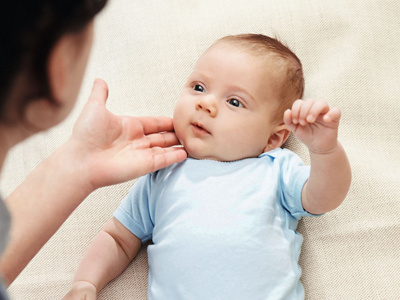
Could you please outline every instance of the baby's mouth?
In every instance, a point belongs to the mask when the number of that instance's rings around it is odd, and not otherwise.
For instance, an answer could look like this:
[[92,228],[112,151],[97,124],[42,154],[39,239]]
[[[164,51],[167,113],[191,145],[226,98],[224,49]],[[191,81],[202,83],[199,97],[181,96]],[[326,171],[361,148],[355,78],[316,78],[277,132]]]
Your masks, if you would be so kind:
[[201,124],[196,122],[191,124],[193,126],[193,130],[197,133],[204,134],[212,134]]

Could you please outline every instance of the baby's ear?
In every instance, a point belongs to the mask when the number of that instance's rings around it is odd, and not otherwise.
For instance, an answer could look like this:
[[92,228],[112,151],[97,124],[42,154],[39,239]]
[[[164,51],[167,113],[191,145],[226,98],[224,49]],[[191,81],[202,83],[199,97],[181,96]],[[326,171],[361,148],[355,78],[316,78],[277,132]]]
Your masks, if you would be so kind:
[[287,126],[283,123],[280,123],[271,134],[268,140],[267,146],[265,147],[264,152],[267,152],[282,146],[288,138],[290,134],[290,131]]

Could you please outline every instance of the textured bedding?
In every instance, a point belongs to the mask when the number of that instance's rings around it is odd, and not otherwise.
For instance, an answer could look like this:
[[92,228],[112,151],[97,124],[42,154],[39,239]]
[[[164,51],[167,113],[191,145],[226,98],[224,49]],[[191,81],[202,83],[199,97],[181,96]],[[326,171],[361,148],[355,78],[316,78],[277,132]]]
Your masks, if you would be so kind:
[[[260,33],[279,37],[301,58],[304,67],[306,82],[305,97],[325,99],[333,106],[341,107],[343,113],[339,137],[348,154],[353,169],[353,182],[347,198],[339,208],[319,218],[303,218],[298,229],[305,236],[300,261],[303,272],[302,279],[307,299],[313,300],[400,299],[400,208],[399,159],[400,135],[398,131],[400,120],[400,2],[396,0],[323,1],[317,0],[298,1],[294,0],[192,0],[156,0],[148,1],[112,0],[95,21],[96,34],[90,60],[76,107],[68,119],[56,128],[31,138],[13,150],[9,155],[1,177],[0,189],[6,197],[37,164],[65,141],[71,132],[73,124],[89,94],[94,78],[99,77],[105,79],[110,89],[108,107],[114,114],[171,116],[182,85],[198,57],[215,39],[229,34],[246,33]],[[68,290],[79,262],[89,242],[111,216],[134,181],[97,190],[77,209],[9,288],[11,299],[60,299]],[[147,299],[147,263],[146,246],[123,274],[103,289],[98,299]],[[307,150],[292,137],[287,145],[308,162]]]

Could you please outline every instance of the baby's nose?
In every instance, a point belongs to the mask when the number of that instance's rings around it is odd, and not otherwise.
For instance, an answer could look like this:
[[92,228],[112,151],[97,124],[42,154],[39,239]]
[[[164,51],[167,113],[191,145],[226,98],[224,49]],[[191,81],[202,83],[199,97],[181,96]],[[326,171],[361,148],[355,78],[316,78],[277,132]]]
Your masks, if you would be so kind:
[[211,96],[206,96],[196,102],[196,110],[202,110],[208,113],[211,117],[215,117],[217,114],[217,107],[215,99]]

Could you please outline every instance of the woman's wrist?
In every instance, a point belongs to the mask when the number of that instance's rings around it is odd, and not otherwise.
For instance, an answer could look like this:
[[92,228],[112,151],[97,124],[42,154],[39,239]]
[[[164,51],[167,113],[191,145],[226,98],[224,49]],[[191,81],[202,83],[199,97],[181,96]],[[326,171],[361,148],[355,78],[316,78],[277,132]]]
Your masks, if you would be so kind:
[[88,164],[89,160],[87,158],[88,154],[82,148],[80,143],[71,138],[65,142],[65,143],[43,162],[46,169],[54,171],[54,183],[55,185],[59,184],[66,185],[73,188],[76,195],[72,195],[77,201],[81,200],[82,201],[98,187],[95,187],[91,178],[91,174],[93,172]]

